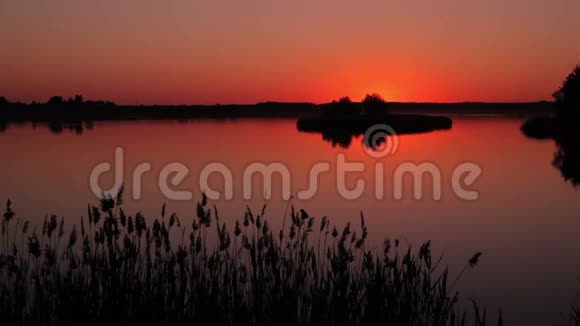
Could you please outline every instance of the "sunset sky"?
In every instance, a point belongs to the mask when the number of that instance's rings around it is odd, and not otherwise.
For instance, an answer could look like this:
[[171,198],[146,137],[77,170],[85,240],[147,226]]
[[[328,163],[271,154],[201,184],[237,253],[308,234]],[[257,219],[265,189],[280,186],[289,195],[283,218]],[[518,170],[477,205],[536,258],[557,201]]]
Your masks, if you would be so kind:
[[270,0],[218,1],[102,0],[98,1],[58,0],[1,0],[0,5],[0,94],[11,100],[28,101],[45,101],[52,95],[84,94],[87,98],[112,100],[118,103],[145,104],[160,103],[177,104],[253,103],[266,100],[326,102],[344,95],[359,100],[367,92],[377,92],[392,101],[506,101],[510,102],[548,100],[566,75],[580,60],[580,0],[392,1],[274,1]]

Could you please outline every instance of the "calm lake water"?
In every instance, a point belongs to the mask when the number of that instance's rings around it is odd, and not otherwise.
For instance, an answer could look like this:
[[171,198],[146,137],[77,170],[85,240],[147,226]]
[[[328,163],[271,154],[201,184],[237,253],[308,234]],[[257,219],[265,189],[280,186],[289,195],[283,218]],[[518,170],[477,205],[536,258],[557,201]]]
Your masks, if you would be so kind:
[[[139,210],[151,218],[159,216],[162,203],[167,203],[168,211],[177,212],[186,225],[194,217],[194,202],[200,198],[199,175],[203,167],[212,162],[222,162],[232,172],[234,183],[234,199],[215,201],[223,220],[230,221],[241,218],[246,205],[258,211],[265,202],[262,187],[257,178],[252,185],[254,197],[247,202],[242,196],[243,172],[250,163],[284,163],[291,173],[292,194],[308,186],[310,168],[318,162],[328,162],[332,170],[319,176],[319,190],[311,200],[292,199],[292,204],[316,216],[328,215],[335,225],[343,227],[348,220],[358,227],[360,211],[364,211],[372,244],[380,250],[384,238],[398,239],[417,248],[425,241],[432,240],[434,252],[444,255],[453,275],[457,275],[472,254],[481,250],[484,254],[476,269],[468,271],[457,286],[462,298],[473,298],[486,307],[492,316],[501,308],[508,324],[565,324],[569,321],[570,304],[580,286],[576,279],[580,276],[580,194],[551,164],[556,148],[554,141],[528,140],[520,131],[522,119],[455,117],[452,130],[400,136],[397,153],[378,159],[369,156],[363,148],[361,137],[354,139],[349,149],[334,147],[317,134],[298,133],[295,120],[260,120],[181,122],[130,122],[96,123],[93,128],[79,135],[69,131],[55,135],[45,127],[26,125],[11,127],[0,135],[0,200],[10,198],[19,217],[41,223],[46,212],[66,217],[69,224],[76,223],[81,215],[86,215],[87,203],[97,203],[89,187],[89,175],[94,166],[104,161],[113,162],[116,147],[124,148],[124,170],[127,187],[125,209],[132,214]],[[393,175],[398,164],[431,162],[440,169],[442,181],[442,199],[432,199],[431,182],[426,178],[422,200],[414,200],[412,178],[405,178],[403,200],[393,200]],[[182,183],[172,188],[193,191],[194,199],[190,201],[174,201],[164,198],[158,186],[158,176],[165,165],[178,161],[188,167],[190,173]],[[359,177],[367,183],[363,197],[353,200],[343,199],[336,190],[337,154],[344,154],[348,161],[364,162],[366,172],[348,174],[347,183],[352,188]],[[466,161],[476,163],[484,172],[470,188],[479,192],[479,199],[465,202],[455,195],[451,186],[451,176],[456,166]],[[282,199],[281,178],[274,178],[273,197],[268,203],[269,222],[275,226],[281,225],[287,203]],[[133,171],[141,162],[150,162],[152,169],[144,177],[141,200],[131,200]],[[375,180],[374,167],[379,162],[384,163],[384,199],[377,200],[374,191]],[[209,184],[217,189],[224,189],[219,175],[212,175]],[[105,189],[112,185],[112,173],[102,176],[101,184]]]

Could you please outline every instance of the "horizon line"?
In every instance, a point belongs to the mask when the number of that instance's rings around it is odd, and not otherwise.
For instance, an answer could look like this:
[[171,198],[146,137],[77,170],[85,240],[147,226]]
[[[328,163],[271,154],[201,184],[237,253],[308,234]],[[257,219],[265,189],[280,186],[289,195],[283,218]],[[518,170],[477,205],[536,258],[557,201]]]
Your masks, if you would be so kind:
[[[203,106],[207,107],[216,106],[254,106],[268,104],[290,104],[317,105],[315,106],[330,104],[335,100],[327,102],[293,101],[285,101],[273,100],[261,101],[253,103],[221,103],[217,102],[212,104],[193,103],[189,104],[184,103],[178,104],[165,104],[161,103],[149,104],[138,103],[126,104],[119,104],[113,101],[104,99],[87,99],[82,102],[108,102],[120,107],[127,106],[196,106]],[[450,102],[424,101],[390,101],[386,100],[385,103],[389,104],[418,105],[471,105],[475,104],[496,105],[512,105],[535,104],[555,104],[554,100],[519,101],[456,101]],[[0,96],[0,98],[4,97],[8,102],[9,104],[32,105],[37,105],[48,104],[49,99],[44,102],[30,101],[31,102],[11,101],[6,96]],[[74,96],[68,97],[61,96],[64,100],[69,99],[74,99]],[[353,104],[362,104],[362,101],[352,101]],[[52,97],[60,96],[59,94]]]

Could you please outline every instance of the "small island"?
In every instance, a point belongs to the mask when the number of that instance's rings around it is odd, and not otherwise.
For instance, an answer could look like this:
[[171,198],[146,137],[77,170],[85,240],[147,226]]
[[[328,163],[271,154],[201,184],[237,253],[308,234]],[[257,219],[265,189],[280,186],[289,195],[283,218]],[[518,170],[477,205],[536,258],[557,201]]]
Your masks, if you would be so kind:
[[342,147],[349,147],[352,137],[362,135],[370,128],[376,125],[387,125],[397,134],[419,133],[452,128],[452,120],[445,116],[437,116],[413,114],[395,114],[390,112],[388,103],[378,94],[370,94],[365,97],[361,103],[353,103],[348,97],[344,97],[337,101],[322,106],[317,113],[298,118],[297,127],[299,131],[306,132],[321,133],[324,139]]

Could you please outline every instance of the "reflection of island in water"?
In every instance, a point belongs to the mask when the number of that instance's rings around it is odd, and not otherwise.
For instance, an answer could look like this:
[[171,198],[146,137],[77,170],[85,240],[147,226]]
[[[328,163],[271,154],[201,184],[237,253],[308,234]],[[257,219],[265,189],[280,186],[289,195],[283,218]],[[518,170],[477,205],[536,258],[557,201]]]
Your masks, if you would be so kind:
[[522,127],[523,133],[530,138],[541,139],[552,139],[556,142],[557,148],[552,161],[552,165],[560,171],[563,179],[567,182],[569,182],[575,187],[580,186],[580,131],[571,119],[557,118],[547,118],[536,118],[528,120]]
[[[396,134],[403,134],[427,132],[437,130],[450,129],[452,125],[452,120],[446,117],[434,116],[410,115],[387,115],[376,117],[368,117],[362,116],[350,119],[332,118],[323,118],[315,117],[299,119],[297,123],[297,129],[302,132],[320,133],[325,141],[330,142],[333,147],[338,145],[343,148],[349,148],[352,142],[352,138],[362,135],[370,136],[364,133],[375,125],[377,132],[384,132],[380,125],[385,125],[393,129]],[[365,138],[365,144],[369,143]]]
[[558,149],[554,156],[553,165],[560,170],[565,181],[568,181],[576,187],[580,186],[580,141],[578,132],[575,132],[575,135],[569,134],[565,134],[565,136],[557,138],[556,141],[558,145]]

